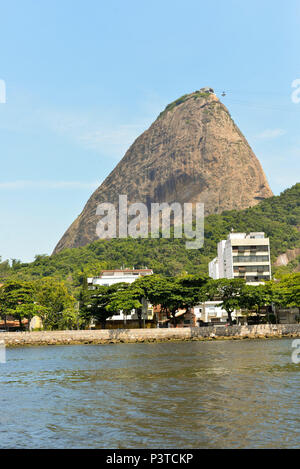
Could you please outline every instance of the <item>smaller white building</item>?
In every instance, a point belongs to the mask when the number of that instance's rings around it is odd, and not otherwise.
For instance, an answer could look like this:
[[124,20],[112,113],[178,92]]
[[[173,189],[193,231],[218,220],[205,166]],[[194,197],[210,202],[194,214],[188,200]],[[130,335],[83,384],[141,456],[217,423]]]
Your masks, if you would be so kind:
[[132,283],[138,278],[147,275],[153,275],[153,269],[117,269],[115,270],[103,270],[99,276],[94,277],[90,277],[87,279],[88,287],[91,287],[97,285],[106,286],[110,286],[114,284],[123,282],[128,283]]
[[[208,301],[194,307],[194,313],[196,317],[196,321],[199,322],[215,324],[226,324],[228,319],[227,312],[221,307],[222,301]],[[237,317],[236,310],[232,314],[232,318],[234,321]]]
[[[137,279],[144,276],[153,274],[153,269],[117,269],[115,270],[103,270],[99,276],[93,277],[89,277],[87,280],[88,288],[91,289],[98,285],[103,286],[110,286],[115,284],[124,282],[127,283],[133,283]],[[118,311],[115,315],[111,316],[110,320],[115,321],[124,321],[137,320],[138,318],[136,311],[133,309],[130,314],[125,315],[122,310]],[[142,300],[142,315],[143,319],[152,320],[153,318],[153,307],[144,297]]]

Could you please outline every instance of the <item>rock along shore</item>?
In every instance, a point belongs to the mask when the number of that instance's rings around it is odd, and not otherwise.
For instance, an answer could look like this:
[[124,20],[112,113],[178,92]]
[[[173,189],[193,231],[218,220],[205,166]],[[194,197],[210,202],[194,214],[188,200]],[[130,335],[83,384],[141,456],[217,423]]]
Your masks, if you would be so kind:
[[300,337],[300,324],[288,324],[274,325],[266,324],[268,325],[219,326],[198,328],[194,327],[193,328],[147,329],[122,329],[59,331],[19,332],[0,333],[0,341],[4,341],[5,345],[10,347],[21,346],[50,345],[104,344],[115,343],[133,343],[175,341],[206,340],[246,339],[269,338],[294,337]]

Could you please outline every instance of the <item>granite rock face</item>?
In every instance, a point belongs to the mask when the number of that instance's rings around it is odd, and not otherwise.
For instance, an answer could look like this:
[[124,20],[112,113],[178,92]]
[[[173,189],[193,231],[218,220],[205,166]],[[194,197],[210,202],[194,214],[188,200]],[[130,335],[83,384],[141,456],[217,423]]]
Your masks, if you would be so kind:
[[69,228],[57,245],[54,252],[58,252],[66,248],[83,246],[97,239],[96,225],[100,217],[96,215],[96,208],[99,203],[110,202],[117,205],[119,194],[127,194],[129,203],[144,202],[149,206],[152,202],[204,202],[206,214],[220,213],[225,210],[242,209],[255,205],[265,198],[273,196],[260,163],[243,135],[230,116],[229,112],[212,91],[203,89],[180,98],[165,109],[147,131],[137,138],[120,162],[90,198],[82,212]]

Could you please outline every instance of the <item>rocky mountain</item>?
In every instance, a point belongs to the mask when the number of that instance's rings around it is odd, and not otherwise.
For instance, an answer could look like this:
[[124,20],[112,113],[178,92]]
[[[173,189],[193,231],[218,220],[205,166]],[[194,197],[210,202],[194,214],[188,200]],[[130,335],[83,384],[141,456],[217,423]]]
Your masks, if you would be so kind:
[[231,118],[230,113],[210,88],[204,88],[199,91],[183,96],[167,106],[147,131],[137,138],[120,162],[90,198],[82,212],[69,228],[55,248],[56,253],[66,248],[83,246],[97,239],[96,225],[100,217],[96,215],[96,208],[99,203],[110,202],[117,205],[119,194],[127,194],[129,203],[144,202],[149,206],[152,202],[204,202],[206,214],[220,213],[225,210],[242,209],[255,205],[272,194],[261,165],[244,136]]

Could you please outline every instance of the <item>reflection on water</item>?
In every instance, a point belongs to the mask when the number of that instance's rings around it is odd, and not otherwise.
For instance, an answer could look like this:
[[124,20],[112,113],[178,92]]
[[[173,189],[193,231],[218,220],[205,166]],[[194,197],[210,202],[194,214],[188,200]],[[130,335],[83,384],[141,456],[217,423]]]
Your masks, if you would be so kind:
[[285,448],[300,447],[299,365],[291,364],[291,340],[245,341],[204,342],[149,344],[126,344],[98,346],[57,346],[7,349],[7,363],[0,365],[0,448],[212,448]]

